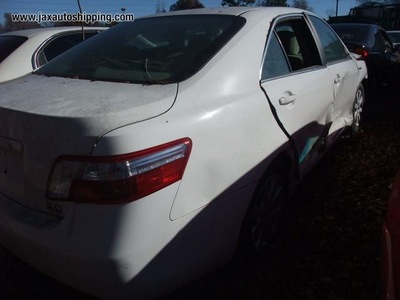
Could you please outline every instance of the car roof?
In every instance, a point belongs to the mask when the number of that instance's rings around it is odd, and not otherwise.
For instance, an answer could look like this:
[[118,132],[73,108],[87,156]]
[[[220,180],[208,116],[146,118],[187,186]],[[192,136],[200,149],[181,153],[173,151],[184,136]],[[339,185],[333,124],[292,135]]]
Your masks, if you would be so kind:
[[254,14],[262,13],[267,16],[270,15],[278,15],[284,13],[293,13],[306,12],[300,9],[288,7],[249,7],[241,6],[239,7],[228,7],[206,8],[194,9],[182,10],[160,14],[155,14],[147,16],[141,18],[154,17],[159,17],[177,15],[189,15],[212,14],[219,15],[219,14],[236,16],[245,15],[246,17],[250,16]]
[[[15,36],[30,37],[38,35],[50,35],[67,32],[72,32],[82,30],[82,27],[78,26],[65,26],[61,27],[55,27],[37,28],[27,29],[7,32],[0,34],[0,36]],[[92,30],[104,30],[108,28],[109,27],[84,27],[85,31]]]
[[333,23],[332,22],[331,27],[357,27],[374,28],[382,28],[382,27],[376,24],[358,23]]

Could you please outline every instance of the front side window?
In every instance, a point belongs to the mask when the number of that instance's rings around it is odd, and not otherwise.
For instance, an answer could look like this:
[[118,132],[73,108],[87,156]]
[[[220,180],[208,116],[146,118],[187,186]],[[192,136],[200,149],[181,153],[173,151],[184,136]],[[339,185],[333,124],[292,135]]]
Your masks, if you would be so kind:
[[325,57],[326,63],[330,63],[341,60],[346,59],[347,55],[347,51],[337,36],[331,28],[321,20],[318,18],[310,15],[310,19],[318,35],[323,48],[323,50]]
[[184,15],[178,16],[154,17],[139,19],[134,22],[117,25],[73,48],[39,69],[36,73],[51,76],[81,78],[95,80],[127,82],[150,84],[161,84],[181,81],[191,76],[201,68],[245,23],[245,19],[241,17],[222,15]]

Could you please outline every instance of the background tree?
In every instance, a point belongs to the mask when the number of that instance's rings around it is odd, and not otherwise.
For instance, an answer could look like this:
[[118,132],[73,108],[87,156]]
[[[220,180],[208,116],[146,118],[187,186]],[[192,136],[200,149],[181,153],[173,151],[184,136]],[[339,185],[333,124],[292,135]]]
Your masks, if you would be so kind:
[[156,8],[156,13],[165,13],[166,11],[165,7],[165,3],[164,0],[158,0]]
[[223,0],[221,4],[223,6],[246,6],[251,5],[255,3],[255,0]]
[[197,0],[178,0],[176,3],[170,6],[170,11],[184,10],[187,9],[204,8],[204,5]]
[[334,9],[327,9],[325,12],[325,14],[329,17],[327,18],[335,16],[336,13]]
[[262,0],[257,4],[260,6],[280,6],[287,7],[290,5],[288,5],[286,0]]
[[314,9],[310,6],[309,5],[307,0],[293,0],[293,4],[292,7],[298,8],[310,11],[312,12],[313,10]]

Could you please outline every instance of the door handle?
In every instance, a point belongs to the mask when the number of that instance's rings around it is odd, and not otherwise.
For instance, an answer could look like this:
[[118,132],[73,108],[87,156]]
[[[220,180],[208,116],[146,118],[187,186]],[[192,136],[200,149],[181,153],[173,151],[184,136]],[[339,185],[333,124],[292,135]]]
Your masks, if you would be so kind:
[[293,94],[289,96],[281,97],[279,100],[279,104],[282,105],[286,105],[291,103],[295,101],[296,99],[296,95],[293,95]]
[[337,84],[341,82],[340,74],[339,76],[338,73],[334,79],[334,83]]

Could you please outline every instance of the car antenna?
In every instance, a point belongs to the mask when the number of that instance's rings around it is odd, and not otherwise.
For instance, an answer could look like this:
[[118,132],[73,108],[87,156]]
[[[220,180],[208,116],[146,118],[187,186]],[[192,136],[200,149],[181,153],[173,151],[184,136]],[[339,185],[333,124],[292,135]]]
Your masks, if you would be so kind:
[[82,37],[83,42],[85,39],[84,24],[83,18],[83,14],[80,2],[80,0],[77,0],[78,5],[81,17],[81,21]]

